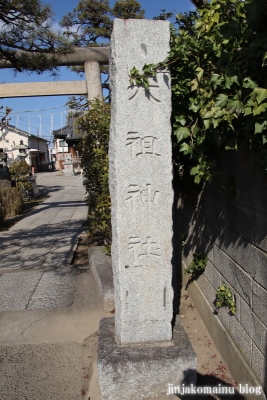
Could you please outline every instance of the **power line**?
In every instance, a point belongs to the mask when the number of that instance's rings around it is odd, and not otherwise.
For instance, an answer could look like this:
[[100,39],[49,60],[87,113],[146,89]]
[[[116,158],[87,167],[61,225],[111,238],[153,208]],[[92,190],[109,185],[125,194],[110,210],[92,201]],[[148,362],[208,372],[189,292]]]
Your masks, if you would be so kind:
[[[62,129],[68,123],[67,116],[74,111],[71,109],[64,110],[51,113],[41,114],[21,115],[21,113],[28,113],[39,112],[47,110],[56,110],[66,106],[57,106],[59,107],[46,108],[42,110],[36,110],[14,111],[11,109],[9,113],[9,117],[7,122],[12,125],[18,130],[22,130],[29,133],[46,139],[51,141],[53,134],[54,130]],[[88,111],[82,110],[79,115],[84,114]],[[0,111],[0,114],[6,115],[3,111]]]
[[[61,105],[63,106],[59,106],[50,108],[46,108],[38,110],[19,110],[12,112],[16,114],[17,113],[22,113],[37,112],[42,112],[48,110],[52,110],[60,108],[63,108],[67,106],[65,105]],[[3,112],[0,111],[2,114]]]

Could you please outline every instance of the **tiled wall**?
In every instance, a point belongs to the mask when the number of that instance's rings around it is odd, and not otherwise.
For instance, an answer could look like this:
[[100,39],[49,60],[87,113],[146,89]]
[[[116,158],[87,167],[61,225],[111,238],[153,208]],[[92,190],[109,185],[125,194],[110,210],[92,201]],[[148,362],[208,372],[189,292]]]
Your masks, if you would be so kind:
[[[212,307],[216,294],[216,289],[224,282],[231,286],[236,297],[237,311],[234,316],[229,315],[226,309],[220,309],[218,316],[263,386],[267,388],[266,365],[267,341],[267,175],[263,175],[255,164],[250,152],[242,142],[237,155],[229,152],[221,162],[224,179],[216,178],[212,184],[201,186],[194,185],[190,177],[184,180],[186,189],[182,191],[177,201],[174,214],[175,218],[176,245],[181,251],[184,264],[188,266],[192,260],[193,252],[201,252],[209,257],[205,272],[196,281]],[[186,244],[181,246],[181,237],[186,237]],[[227,181],[227,190],[221,189]]]

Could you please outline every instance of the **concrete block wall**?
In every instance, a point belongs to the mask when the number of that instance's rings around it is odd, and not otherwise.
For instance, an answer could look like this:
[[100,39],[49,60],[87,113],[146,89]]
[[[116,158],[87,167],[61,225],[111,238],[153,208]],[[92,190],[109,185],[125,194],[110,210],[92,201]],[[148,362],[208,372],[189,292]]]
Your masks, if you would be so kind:
[[[180,249],[184,267],[189,265],[195,252],[201,252],[209,258],[205,272],[198,278],[197,283],[212,308],[217,288],[224,282],[230,286],[236,298],[237,311],[234,316],[228,314],[226,309],[219,310],[218,317],[229,334],[261,384],[267,393],[267,368],[266,364],[267,350],[267,177],[260,172],[251,153],[244,143],[240,143],[238,154],[229,153],[220,161],[223,173],[222,180],[216,179],[214,183],[197,187],[189,178],[185,178],[186,189],[180,193],[175,211],[175,224],[176,246]],[[221,186],[226,182],[231,184],[225,192]],[[186,237],[186,244],[181,247],[181,237]]]

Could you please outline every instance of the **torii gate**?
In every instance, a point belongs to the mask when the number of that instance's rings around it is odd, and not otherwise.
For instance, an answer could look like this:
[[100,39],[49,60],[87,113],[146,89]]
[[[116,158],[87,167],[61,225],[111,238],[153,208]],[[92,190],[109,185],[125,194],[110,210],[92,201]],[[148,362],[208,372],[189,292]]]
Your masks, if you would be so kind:
[[[0,85],[0,98],[6,98],[24,97],[47,96],[70,95],[88,95],[88,100],[92,100],[97,97],[102,99],[102,86],[100,74],[100,69],[99,65],[105,65],[109,64],[109,47],[91,47],[89,48],[75,48],[74,52],[64,55],[59,55],[55,66],[65,66],[84,65],[86,80],[82,81],[69,81],[47,82],[16,83]],[[0,68],[15,68],[9,63],[0,63]]]

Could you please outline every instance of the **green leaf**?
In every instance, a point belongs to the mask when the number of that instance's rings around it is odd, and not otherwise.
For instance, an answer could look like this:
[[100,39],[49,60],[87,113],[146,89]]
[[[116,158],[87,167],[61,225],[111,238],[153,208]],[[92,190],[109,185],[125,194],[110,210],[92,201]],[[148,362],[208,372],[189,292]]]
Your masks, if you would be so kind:
[[180,125],[184,126],[186,124],[186,120],[184,116],[185,115],[180,115],[174,119],[176,120],[174,121],[179,121]]
[[225,112],[225,110],[223,109],[218,109],[214,114],[214,118],[219,118],[223,116]]
[[265,129],[267,122],[267,121],[265,121],[261,124],[257,122],[255,124],[255,133],[261,133],[264,129],[265,131]]
[[243,86],[245,88],[254,89],[257,85],[254,81],[247,77],[245,78],[244,78],[242,87]]
[[203,117],[203,119],[208,119],[212,117],[213,117],[215,111],[213,110],[209,110],[211,111],[206,112]]
[[197,77],[199,82],[201,79],[202,79],[204,71],[202,68],[198,67],[199,68],[196,68],[197,73],[198,71]]
[[260,89],[259,87],[254,89],[253,94],[255,96],[258,103],[259,104],[267,98],[267,89],[261,88]]
[[262,103],[264,104],[261,104],[253,109],[253,114],[254,116],[257,115],[261,114],[263,111],[264,113],[267,107],[267,103]]
[[213,87],[216,89],[219,84],[221,84],[222,80],[222,78],[219,74],[215,73],[211,75],[210,82],[214,83],[213,84]]
[[219,94],[217,98],[216,97],[216,101],[215,106],[225,107],[227,104],[228,100],[228,96],[224,94]]
[[239,115],[244,109],[242,102],[239,100],[230,100],[228,103],[227,109],[231,114],[235,113]]
[[199,173],[199,165],[196,166],[191,168],[190,173],[190,175],[195,175]]
[[211,119],[203,119],[203,124],[204,122],[205,129],[209,129],[211,121]]
[[238,77],[235,75],[236,76],[231,76],[230,78],[232,82],[233,83],[237,83],[235,84],[239,85]]
[[202,88],[200,90],[201,94],[204,98],[208,98],[212,97],[213,93],[213,91],[209,88],[207,86],[207,90],[206,90]]
[[213,118],[211,122],[212,122],[214,128],[217,128],[220,122],[220,119],[215,119]]
[[198,86],[198,82],[197,79],[195,79],[191,81],[191,92],[195,90],[197,90]]
[[232,83],[231,78],[227,76],[225,82],[225,87],[229,89],[231,87]]
[[242,4],[240,3],[239,3],[236,8],[236,12],[239,17],[246,18],[246,14],[241,12],[240,9],[240,7],[238,7]]
[[146,64],[142,67],[144,68],[142,69],[144,73],[151,73],[151,64]]
[[201,181],[201,177],[199,175],[195,175],[194,180],[195,183],[199,184]]
[[189,107],[189,109],[193,111],[195,113],[197,113],[201,107],[201,105],[199,104],[191,104]]
[[267,54],[266,52],[263,58],[262,66],[266,66],[267,64]]
[[218,23],[220,18],[220,15],[217,11],[212,18],[213,21]]
[[191,148],[188,144],[184,142],[184,143],[181,144],[180,148],[180,152],[184,152],[182,153],[187,154],[191,153],[192,149]]
[[135,75],[139,74],[139,72],[137,68],[135,67],[133,67],[130,71],[130,75]]
[[184,127],[180,127],[179,129],[174,132],[174,133],[177,138],[178,143],[183,140],[190,136],[190,131],[189,129]]
[[146,90],[149,90],[149,84],[148,80],[144,78],[143,81],[143,85]]
[[215,73],[211,75],[211,77],[210,81],[213,82],[217,82],[220,77],[220,75],[216,73]]
[[252,114],[252,108],[250,107],[245,107],[244,110],[244,115],[248,115]]
[[226,79],[226,88],[231,88],[232,84],[235,83],[239,86],[239,82],[237,77],[236,75],[234,76],[227,76]]
[[203,21],[202,23],[201,19],[198,19],[195,25],[195,28],[198,29],[203,26]]

